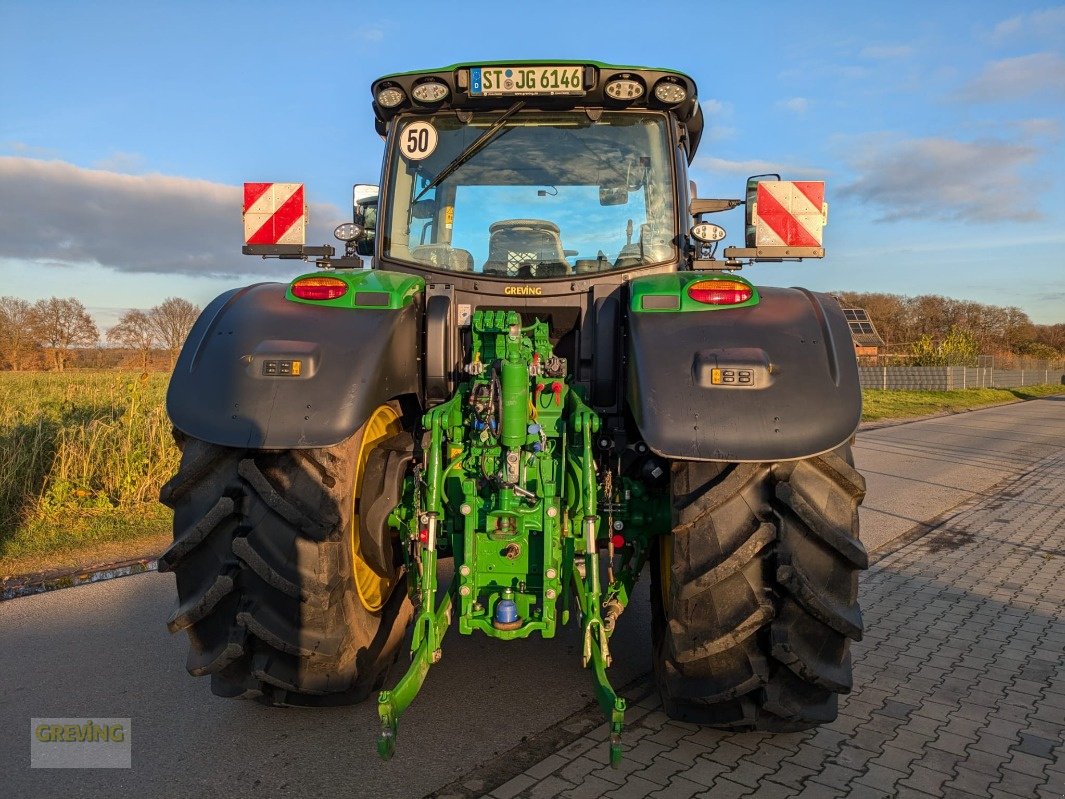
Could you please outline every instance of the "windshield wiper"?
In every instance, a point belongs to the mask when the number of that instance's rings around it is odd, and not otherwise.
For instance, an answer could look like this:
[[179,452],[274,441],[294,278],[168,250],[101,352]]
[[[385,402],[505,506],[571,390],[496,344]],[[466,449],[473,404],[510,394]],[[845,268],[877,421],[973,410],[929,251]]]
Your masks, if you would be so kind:
[[519,100],[488,128],[465,148],[446,166],[414,197],[412,204],[418,201],[430,190],[436,187],[463,165],[494,139],[498,135],[507,119],[525,106],[526,100]]

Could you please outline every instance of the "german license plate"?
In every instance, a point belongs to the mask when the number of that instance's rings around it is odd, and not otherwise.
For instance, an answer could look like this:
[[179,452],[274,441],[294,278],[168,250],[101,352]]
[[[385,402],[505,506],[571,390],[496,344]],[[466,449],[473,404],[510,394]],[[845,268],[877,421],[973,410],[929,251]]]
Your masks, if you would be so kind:
[[545,95],[584,94],[583,67],[577,66],[553,66],[517,67],[506,67],[486,66],[470,68],[470,95],[477,96],[524,95]]

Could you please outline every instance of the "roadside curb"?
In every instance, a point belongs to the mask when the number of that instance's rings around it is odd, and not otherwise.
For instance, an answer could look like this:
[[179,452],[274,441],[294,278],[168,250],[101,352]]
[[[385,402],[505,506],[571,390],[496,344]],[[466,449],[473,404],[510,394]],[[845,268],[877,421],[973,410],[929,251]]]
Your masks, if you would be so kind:
[[4,601],[66,588],[89,584],[111,579],[159,570],[156,557],[144,557],[105,564],[81,570],[58,570],[8,578],[0,583],[0,601]]

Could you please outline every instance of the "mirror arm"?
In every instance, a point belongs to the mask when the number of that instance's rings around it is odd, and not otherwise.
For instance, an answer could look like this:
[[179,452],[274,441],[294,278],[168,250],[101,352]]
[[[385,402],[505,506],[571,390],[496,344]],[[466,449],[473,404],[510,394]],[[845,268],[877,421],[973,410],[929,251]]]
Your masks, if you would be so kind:
[[697,217],[703,214],[732,210],[740,205],[744,204],[744,200],[736,199],[692,199],[690,203],[689,209],[691,217]]

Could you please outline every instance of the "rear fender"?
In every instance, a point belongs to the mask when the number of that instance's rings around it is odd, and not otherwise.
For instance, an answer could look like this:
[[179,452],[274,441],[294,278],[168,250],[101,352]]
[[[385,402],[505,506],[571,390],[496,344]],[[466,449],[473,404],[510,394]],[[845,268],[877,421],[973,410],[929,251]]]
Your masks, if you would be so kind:
[[721,461],[777,461],[803,458],[828,451],[847,441],[857,428],[861,413],[861,393],[852,339],[843,312],[833,297],[804,290],[759,287],[760,301],[748,307],[666,312],[637,310],[635,302],[629,313],[628,402],[638,428],[651,450],[667,458]]
[[421,295],[412,292],[397,308],[344,308],[286,300],[285,284],[265,283],[226,292],[210,303],[196,322],[178,358],[167,394],[167,411],[175,427],[183,433],[222,446],[279,449],[334,446],[353,434],[379,405],[406,394],[420,395],[421,383],[418,353]]

